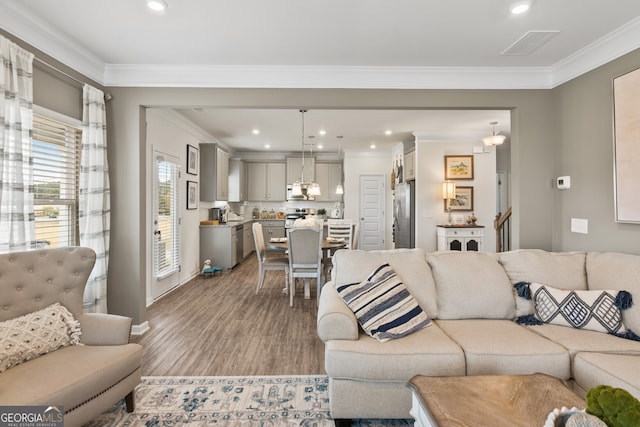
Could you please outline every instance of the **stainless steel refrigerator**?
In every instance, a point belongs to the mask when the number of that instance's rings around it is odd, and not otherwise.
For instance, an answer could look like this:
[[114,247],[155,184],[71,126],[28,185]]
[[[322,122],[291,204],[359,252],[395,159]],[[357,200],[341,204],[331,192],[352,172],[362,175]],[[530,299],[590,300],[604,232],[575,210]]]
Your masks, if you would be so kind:
[[415,248],[415,188],[414,181],[406,181],[395,186],[394,211],[394,228],[395,248]]

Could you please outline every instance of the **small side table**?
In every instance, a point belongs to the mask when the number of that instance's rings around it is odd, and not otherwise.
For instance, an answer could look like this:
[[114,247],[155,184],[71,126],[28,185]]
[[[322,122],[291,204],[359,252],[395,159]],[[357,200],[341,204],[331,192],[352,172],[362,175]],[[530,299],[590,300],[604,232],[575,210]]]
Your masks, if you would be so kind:
[[483,251],[484,226],[476,225],[437,225],[437,250],[442,251],[448,250],[467,251]]

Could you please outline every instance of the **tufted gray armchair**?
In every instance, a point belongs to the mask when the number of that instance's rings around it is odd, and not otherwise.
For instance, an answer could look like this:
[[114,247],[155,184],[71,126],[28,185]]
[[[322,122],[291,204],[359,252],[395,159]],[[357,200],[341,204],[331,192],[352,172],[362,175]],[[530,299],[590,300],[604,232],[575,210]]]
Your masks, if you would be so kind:
[[40,405],[63,406],[65,426],[79,426],[103,412],[124,397],[129,413],[134,409],[134,389],[141,379],[141,366],[142,346],[129,342],[132,318],[114,315],[83,312],[83,296],[85,285],[96,259],[94,251],[80,246],[0,254],[0,321],[4,321],[43,309],[56,302],[67,308],[80,323],[82,332],[80,344],[68,346],[20,364],[0,373],[0,406],[11,405]]

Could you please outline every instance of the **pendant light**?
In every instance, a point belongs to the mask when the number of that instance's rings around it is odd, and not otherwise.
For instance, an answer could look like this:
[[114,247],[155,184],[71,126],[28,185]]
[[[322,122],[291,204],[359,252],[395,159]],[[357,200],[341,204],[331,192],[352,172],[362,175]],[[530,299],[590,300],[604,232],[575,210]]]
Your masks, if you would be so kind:
[[[342,155],[341,142],[339,142],[339,157],[340,163],[339,181],[336,187],[335,194],[338,195],[343,195],[344,193],[344,189],[342,183],[342,169],[343,159]],[[336,137],[340,141],[343,137],[344,136],[340,135]]]
[[[300,179],[292,184],[292,195],[300,197],[300,196],[304,196],[306,191],[307,195],[317,196],[321,195],[320,186],[316,182],[307,183],[304,178],[305,150],[305,138],[304,115],[307,111],[306,109],[300,109],[299,111],[301,114],[301,134],[302,156],[301,170]],[[310,153],[312,154],[312,150]]]
[[492,121],[494,122],[490,122],[490,124],[493,128],[492,134],[493,135],[482,138],[483,143],[487,146],[494,146],[503,144],[507,136],[496,134],[495,129],[495,125],[499,122],[495,121]]

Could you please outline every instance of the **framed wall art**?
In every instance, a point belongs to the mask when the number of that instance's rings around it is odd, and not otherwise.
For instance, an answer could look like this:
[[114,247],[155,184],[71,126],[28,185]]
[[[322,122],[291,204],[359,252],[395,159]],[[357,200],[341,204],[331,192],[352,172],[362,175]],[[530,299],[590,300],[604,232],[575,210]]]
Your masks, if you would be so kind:
[[193,175],[198,175],[199,155],[199,149],[191,145],[187,145],[187,173]]
[[474,180],[474,174],[473,155],[445,155],[445,172],[444,170],[445,180]]
[[450,206],[452,212],[457,211],[473,211],[473,186],[456,186],[456,195],[455,199],[445,199],[445,213],[449,208]]
[[640,192],[637,185],[640,181],[640,147],[640,105],[638,101],[640,97],[640,69],[638,69],[613,79],[614,107],[614,180],[615,218],[616,222],[633,223],[640,223]]
[[186,208],[189,210],[197,209],[199,196],[198,189],[198,182],[192,181],[187,181],[187,203]]

